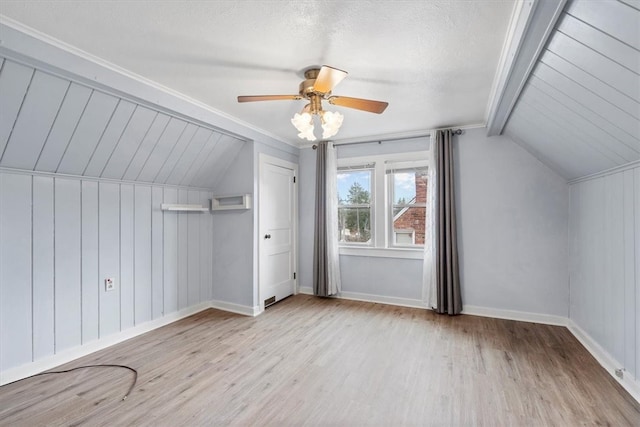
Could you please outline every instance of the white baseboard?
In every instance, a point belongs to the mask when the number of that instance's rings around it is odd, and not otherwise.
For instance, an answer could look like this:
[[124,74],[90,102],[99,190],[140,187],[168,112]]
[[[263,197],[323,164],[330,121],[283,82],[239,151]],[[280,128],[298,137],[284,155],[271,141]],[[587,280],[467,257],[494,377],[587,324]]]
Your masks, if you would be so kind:
[[624,376],[622,379],[616,376],[615,371],[623,366],[603,348],[587,333],[582,329],[572,320],[568,318],[568,323],[567,327],[578,340],[591,354],[599,363],[634,399],[640,403],[640,382],[634,379],[630,373],[623,371]]
[[122,342],[145,333],[169,324],[207,309],[212,305],[207,301],[166,315],[160,318],[146,322],[128,329],[62,352],[40,360],[5,371],[0,374],[0,386],[50,369]]
[[511,310],[491,308],[469,305],[464,305],[462,313],[463,314],[494,318],[519,321],[552,325],[563,326],[567,326],[568,320],[566,317],[554,315],[535,313],[526,312]]
[[301,286],[298,288],[298,292],[301,294],[309,295],[313,295],[313,289],[310,287]]
[[[339,293],[336,297],[340,299],[368,302],[400,306],[414,308],[427,308],[421,300],[377,295],[352,292],[343,292],[345,291]],[[309,295],[313,295],[313,291],[311,287],[299,287],[299,293]]]
[[217,300],[212,300],[210,303],[210,307],[213,308],[238,314],[254,317],[261,313],[259,306],[255,306],[251,307]]
[[357,301],[371,302],[376,303],[406,307],[413,308],[419,308],[426,309],[424,302],[418,299],[412,299],[397,297],[382,296],[376,295],[353,292],[339,292],[338,298]]

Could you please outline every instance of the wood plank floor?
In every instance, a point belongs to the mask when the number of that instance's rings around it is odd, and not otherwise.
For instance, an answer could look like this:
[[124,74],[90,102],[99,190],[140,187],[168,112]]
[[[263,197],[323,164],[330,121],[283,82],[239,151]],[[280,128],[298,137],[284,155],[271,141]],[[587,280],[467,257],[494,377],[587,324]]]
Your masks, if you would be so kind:
[[212,309],[70,363],[63,368],[99,363],[127,364],[139,370],[139,380],[128,400],[122,401],[133,375],[125,370],[82,370],[67,374],[42,376],[0,388],[0,425],[23,426],[46,425],[137,425],[160,426],[204,425],[373,425],[513,426],[640,425],[640,407],[596,362],[566,328],[470,316],[440,316],[424,310],[299,295],[280,302],[255,319]]

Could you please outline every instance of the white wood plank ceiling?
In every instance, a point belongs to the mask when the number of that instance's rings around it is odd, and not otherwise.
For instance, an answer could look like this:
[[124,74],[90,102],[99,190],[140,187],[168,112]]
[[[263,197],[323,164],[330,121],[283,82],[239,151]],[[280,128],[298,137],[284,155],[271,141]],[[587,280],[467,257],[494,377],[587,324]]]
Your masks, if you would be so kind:
[[636,0],[608,1],[575,0],[568,2],[552,36],[537,63],[505,127],[505,133],[511,137],[564,177],[570,180],[640,160],[640,2]]
[[206,188],[213,188],[241,149],[244,141],[123,98],[92,88],[4,58],[0,58],[0,167],[90,177]]

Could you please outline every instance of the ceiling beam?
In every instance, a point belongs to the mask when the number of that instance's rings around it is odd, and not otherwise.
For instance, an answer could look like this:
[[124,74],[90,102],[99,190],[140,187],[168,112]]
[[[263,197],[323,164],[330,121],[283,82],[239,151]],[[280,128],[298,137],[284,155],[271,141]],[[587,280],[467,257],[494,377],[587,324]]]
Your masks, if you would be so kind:
[[490,100],[487,109],[487,136],[492,136],[501,134],[515,104],[536,62],[554,29],[556,23],[561,15],[567,0],[526,0],[518,2],[515,7],[506,41],[503,49]]

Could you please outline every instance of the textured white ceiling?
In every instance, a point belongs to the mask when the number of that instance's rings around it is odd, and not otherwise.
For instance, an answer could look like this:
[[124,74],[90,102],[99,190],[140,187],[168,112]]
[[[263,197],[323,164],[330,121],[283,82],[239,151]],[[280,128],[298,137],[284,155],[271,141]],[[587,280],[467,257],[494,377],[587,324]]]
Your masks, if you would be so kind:
[[275,94],[295,94],[302,79],[302,71],[312,65],[325,64],[348,71],[350,75],[334,90],[334,94],[388,101],[390,105],[381,116],[340,107],[326,106],[345,114],[344,124],[336,139],[344,139],[405,133],[446,126],[482,124],[515,0],[453,1],[76,1],[0,1],[0,11],[3,15],[202,102],[287,141],[297,142],[296,132],[288,119],[304,106],[304,101],[279,101],[237,104],[236,95]]

